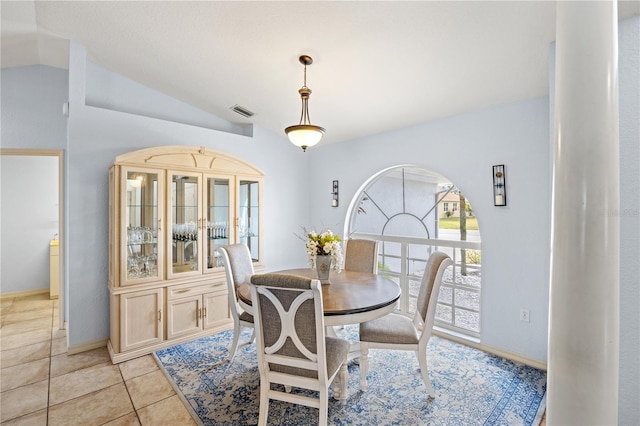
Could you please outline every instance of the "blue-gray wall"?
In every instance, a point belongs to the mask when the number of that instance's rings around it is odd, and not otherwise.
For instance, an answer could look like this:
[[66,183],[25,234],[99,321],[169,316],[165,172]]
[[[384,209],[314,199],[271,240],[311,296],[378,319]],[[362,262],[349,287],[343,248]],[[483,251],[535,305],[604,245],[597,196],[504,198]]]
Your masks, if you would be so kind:
[[[439,173],[452,181],[465,195],[473,207],[478,220],[482,241],[481,341],[485,345],[545,362],[547,347],[548,287],[550,231],[550,171],[548,138],[549,114],[547,97],[462,114],[441,120],[339,144],[314,148],[310,172],[316,177],[312,182],[312,193],[325,194],[334,178],[340,181],[341,204],[339,208],[331,208],[326,196],[312,197],[309,201],[313,223],[343,223],[350,202],[360,187],[370,176],[383,169],[400,164],[410,164]],[[505,164],[509,202],[507,207],[493,207],[492,168],[494,164]],[[519,321],[520,308],[530,309],[532,320],[528,323]]]
[[67,142],[67,121],[62,112],[62,105],[68,98],[68,74],[66,70],[45,66],[24,67],[4,69],[0,70],[1,100],[1,120],[0,145],[4,148],[55,149],[65,149]]
[[[54,156],[39,157],[11,156],[1,160],[2,175],[1,179],[2,209],[0,293],[4,294],[14,292],[49,288],[49,242],[58,229],[58,158]],[[66,148],[67,138],[66,118],[62,115],[62,105],[68,98],[67,70],[43,66],[34,66],[22,68],[3,69],[0,75],[1,101],[0,108],[1,116],[0,147],[5,148],[27,148],[33,150],[60,150]]]
[[640,192],[640,16],[619,23],[619,51],[620,159],[620,332],[619,425],[640,424]]
[[58,232],[58,156],[2,155],[0,159],[0,192],[2,196],[0,216],[1,220],[0,243],[0,294],[28,291],[48,290],[50,286],[50,242]]

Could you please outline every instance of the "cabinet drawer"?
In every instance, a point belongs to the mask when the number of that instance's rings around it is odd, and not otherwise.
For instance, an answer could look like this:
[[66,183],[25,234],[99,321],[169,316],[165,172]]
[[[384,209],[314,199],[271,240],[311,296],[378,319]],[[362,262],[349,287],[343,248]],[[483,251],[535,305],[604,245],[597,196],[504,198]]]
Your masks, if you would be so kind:
[[226,282],[212,282],[208,283],[203,283],[198,285],[190,284],[171,286],[167,288],[167,299],[170,300],[186,297],[194,295],[199,295],[207,293],[220,291],[221,292],[226,292]]

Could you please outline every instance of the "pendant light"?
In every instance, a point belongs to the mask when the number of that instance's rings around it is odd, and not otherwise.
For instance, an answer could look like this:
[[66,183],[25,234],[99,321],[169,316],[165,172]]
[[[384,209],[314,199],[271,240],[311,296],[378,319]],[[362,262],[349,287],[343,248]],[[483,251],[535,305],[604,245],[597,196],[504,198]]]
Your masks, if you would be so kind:
[[313,61],[311,57],[307,55],[303,55],[299,57],[300,63],[304,65],[304,84],[298,91],[302,100],[302,110],[299,124],[287,127],[285,131],[293,145],[300,146],[305,153],[307,148],[316,145],[321,139],[325,131],[322,127],[311,124],[308,109],[308,102],[311,91],[306,85],[306,71],[307,65],[311,65]]

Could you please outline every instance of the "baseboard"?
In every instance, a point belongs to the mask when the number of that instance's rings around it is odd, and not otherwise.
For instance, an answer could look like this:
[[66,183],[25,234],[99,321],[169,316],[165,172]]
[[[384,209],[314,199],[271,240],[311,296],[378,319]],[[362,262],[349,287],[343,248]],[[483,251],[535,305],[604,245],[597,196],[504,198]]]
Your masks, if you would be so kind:
[[507,359],[527,365],[541,370],[546,371],[547,369],[547,363],[542,361],[526,357],[522,355],[499,349],[488,346],[482,345],[482,350],[493,354],[501,357]]
[[0,294],[0,299],[17,298],[21,297],[25,297],[43,294],[47,294],[51,293],[49,288],[45,288],[43,289],[38,289],[34,290],[22,291],[8,293]]
[[544,371],[548,370],[546,362],[526,357],[522,355],[485,345],[473,340],[463,338],[438,330],[434,329],[431,334],[454,341],[500,357],[524,364]]
[[108,339],[101,339],[89,342],[78,345],[69,346],[67,350],[67,355],[71,355],[99,348],[106,347]]

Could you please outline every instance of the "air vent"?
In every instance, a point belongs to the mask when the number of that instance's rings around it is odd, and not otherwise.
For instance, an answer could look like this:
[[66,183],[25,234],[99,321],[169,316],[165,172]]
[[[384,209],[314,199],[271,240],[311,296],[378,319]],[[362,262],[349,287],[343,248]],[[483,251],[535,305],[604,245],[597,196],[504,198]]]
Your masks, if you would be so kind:
[[231,109],[231,110],[243,116],[248,118],[253,116],[255,114],[254,113],[247,109],[237,104],[229,108]]

